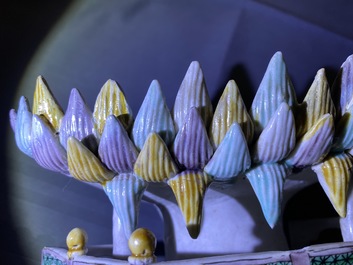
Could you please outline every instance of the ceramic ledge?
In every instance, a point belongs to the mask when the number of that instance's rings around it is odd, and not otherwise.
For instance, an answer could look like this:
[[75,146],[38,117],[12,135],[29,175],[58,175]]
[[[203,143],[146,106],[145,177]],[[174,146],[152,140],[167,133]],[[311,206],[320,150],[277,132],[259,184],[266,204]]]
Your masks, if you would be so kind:
[[[233,254],[229,255],[208,257],[193,259],[156,262],[159,264],[186,264],[208,264],[255,265],[297,265],[322,264],[339,265],[352,264],[353,262],[353,242],[343,242],[341,243],[333,243],[310,246],[299,250],[285,251],[276,251],[256,253]],[[114,259],[106,257],[80,256],[68,261],[66,249],[46,247],[42,252],[42,265],[81,265],[96,264],[105,265],[128,264],[128,261]],[[90,248],[88,254],[105,255],[111,251],[111,247],[100,247],[96,248]]]

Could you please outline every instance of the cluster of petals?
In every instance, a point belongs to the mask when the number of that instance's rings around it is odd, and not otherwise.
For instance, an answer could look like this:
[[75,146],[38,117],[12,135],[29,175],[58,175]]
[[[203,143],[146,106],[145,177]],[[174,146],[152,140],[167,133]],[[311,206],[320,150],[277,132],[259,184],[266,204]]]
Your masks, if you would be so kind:
[[143,193],[150,182],[166,182],[173,191],[191,237],[196,238],[200,228],[204,194],[208,186],[214,181],[228,181],[242,174],[246,175],[261,205],[262,210],[269,225],[273,228],[280,217],[283,187],[286,179],[291,173],[293,168],[311,167],[316,174],[321,185],[341,218],[346,215],[346,205],[350,173],[353,162],[351,155],[353,144],[353,123],[352,119],[353,103],[353,56],[348,57],[342,66],[332,87],[328,84],[324,69],[319,70],[302,103],[298,102],[281,53],[277,51],[270,61],[249,111],[246,108],[235,80],[228,81],[214,111],[209,97],[201,68],[198,62],[191,63],[181,84],[172,111],[166,105],[160,84],[157,80],[153,80],[135,119],[120,86],[114,80],[108,80],[99,92],[92,112],[77,89],[72,89],[65,114],[40,75],[37,79],[32,112],[26,97],[21,97],[17,111],[10,110],[10,119],[18,148],[44,168],[70,176],[82,181],[100,183],[113,205],[124,227],[127,239],[137,225],[138,207]]

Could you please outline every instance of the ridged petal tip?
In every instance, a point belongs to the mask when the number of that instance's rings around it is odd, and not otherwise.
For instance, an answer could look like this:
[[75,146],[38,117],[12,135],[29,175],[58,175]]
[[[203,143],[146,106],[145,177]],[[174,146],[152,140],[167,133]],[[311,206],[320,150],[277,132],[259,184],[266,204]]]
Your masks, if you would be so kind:
[[342,217],[346,217],[347,201],[347,196],[348,188],[352,170],[353,161],[351,156],[344,153],[328,157],[321,163],[312,167],[313,171],[315,172],[322,187],[324,191],[334,207],[338,214]]
[[227,84],[218,103],[215,111],[213,117],[210,129],[210,139],[214,146],[217,148],[225,136],[228,130],[233,123],[238,123],[242,129],[244,135],[248,143],[250,144],[252,140],[254,127],[252,121],[244,103],[239,90],[234,80],[230,80]]
[[353,100],[353,84],[352,80],[353,72],[353,55],[350,55],[345,61],[342,65],[338,74],[335,79],[334,83],[332,87],[334,101],[337,109],[337,113],[339,118],[347,111],[347,104]]
[[189,233],[191,237],[195,239],[199,236],[202,212],[203,198],[206,190],[210,182],[209,177],[204,172],[200,171],[192,171],[188,170],[181,173],[176,176],[168,181],[169,186],[171,187],[173,191],[180,209],[182,213]]
[[296,115],[298,117],[296,121],[297,135],[298,138],[304,135],[323,115],[328,113],[335,117],[336,112],[333,101],[331,97],[330,89],[328,83],[325,73],[325,69],[321,68],[317,73],[313,82],[302,103],[299,108],[301,112]]
[[134,145],[130,139],[124,127],[118,119],[114,115],[110,115],[106,120],[106,122],[101,138],[98,150],[99,155],[103,163],[111,170],[115,172],[122,173],[127,173],[133,171],[133,166],[137,158],[138,153]]
[[15,133],[15,138],[17,147],[25,154],[32,157],[32,138],[31,134],[32,126],[32,114],[29,109],[29,105],[28,101],[25,97],[21,97],[19,103],[18,112],[12,111],[10,113],[10,117],[11,123]]
[[68,164],[65,150],[60,143],[59,139],[54,130],[44,116],[40,117],[36,115],[33,115],[32,126],[32,147],[33,157],[38,164],[44,168],[67,175],[70,175],[68,168]]
[[149,134],[152,132],[158,133],[166,144],[170,146],[174,140],[175,134],[174,122],[173,121],[164,99],[159,82],[157,80],[153,80],[137,115],[134,123],[132,132],[133,140],[138,149],[142,149],[143,146]]
[[47,85],[45,80],[42,76],[38,76],[36,83],[36,86],[34,94],[33,105],[33,114],[40,115],[44,115],[56,131],[59,131],[60,123],[64,115],[62,109],[55,98]]
[[122,90],[116,82],[110,79],[103,85],[97,97],[95,102],[93,115],[97,124],[97,129],[100,134],[102,134],[106,120],[109,115],[113,115],[117,117],[127,130],[129,130],[133,122],[132,112],[130,106],[129,106]]
[[60,141],[62,145],[66,148],[68,138],[72,136],[81,141],[84,138],[91,134],[96,135],[92,113],[86,104],[81,94],[77,89],[73,88],[71,91],[67,109],[65,115],[62,119],[60,129]]
[[204,79],[203,73],[201,69],[200,65],[197,61],[193,61],[190,65],[187,71],[180,87],[177,94],[173,110],[173,117],[177,131],[181,128],[184,123],[184,120],[190,108],[195,107],[198,109],[206,127],[208,128],[212,118],[213,108],[208,93]]
[[207,132],[205,128],[202,120],[196,108],[190,108],[188,114],[185,119],[185,122],[180,130],[177,135],[174,142],[173,149],[174,154],[181,166],[187,169],[203,169],[206,164],[211,157],[213,153],[213,148],[208,138]]
[[67,143],[67,155],[69,171],[72,176],[79,180],[89,182],[96,182],[103,183],[110,180],[114,177],[114,173],[108,170],[91,151],[80,142],[80,141],[73,137],[69,137]]
[[159,135],[155,133],[151,133],[147,139],[138,157],[134,166],[134,172],[143,179],[147,181],[154,182],[161,182],[166,180],[176,175],[179,171],[170,154],[167,147]]
[[320,162],[328,153],[331,147],[332,142],[334,133],[334,123],[333,118],[331,114],[325,114],[315,123],[313,127],[309,129],[307,133],[299,140],[295,148],[289,156],[287,157],[286,162],[288,165],[298,167],[303,167],[315,164]]
[[285,63],[281,52],[276,52],[271,59],[254,99],[250,110],[250,114],[254,122],[255,128],[255,136],[258,136],[271,118],[282,102],[286,102],[290,107],[298,105],[297,104],[296,96],[292,84],[288,75]]
[[254,146],[253,158],[255,162],[261,162],[265,163],[281,161],[283,159],[292,151],[295,145],[296,139],[295,126],[295,122],[294,117],[291,110],[287,104],[283,102],[278,108],[273,116],[270,120],[267,125],[262,132],[258,140]]
[[282,164],[274,163],[268,163],[266,164],[262,164],[247,171],[246,175],[259,201],[264,215],[267,222],[272,229],[275,226],[279,218],[281,213],[282,193],[285,179],[288,174],[289,176],[289,171],[288,167]]
[[129,173],[124,173],[116,176],[110,181],[107,181],[103,186],[104,190],[111,202],[123,226],[126,238],[129,239],[132,232],[136,229],[140,204],[143,194],[147,187],[147,183],[146,183],[141,179],[133,174]]
[[236,176],[250,167],[251,163],[251,159],[246,140],[242,130],[239,124],[234,123],[229,129],[210,161],[207,164],[204,169],[205,172],[210,175],[217,180],[228,180]]

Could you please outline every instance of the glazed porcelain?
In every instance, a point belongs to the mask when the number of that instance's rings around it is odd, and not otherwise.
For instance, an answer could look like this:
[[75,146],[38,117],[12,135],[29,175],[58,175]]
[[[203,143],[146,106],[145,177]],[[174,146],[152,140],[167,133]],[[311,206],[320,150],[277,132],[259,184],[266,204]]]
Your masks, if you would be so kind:
[[176,259],[244,252],[287,249],[286,240],[283,232],[281,220],[283,204],[295,193],[313,182],[309,179],[298,182],[288,178],[293,169],[308,167],[314,171],[321,186],[340,216],[343,236],[346,241],[353,238],[350,222],[352,218],[352,198],[350,184],[353,147],[351,112],[353,108],[352,55],[343,64],[331,91],[323,68],[318,71],[303,102],[298,102],[281,52],[276,52],[270,61],[248,113],[234,79],[228,82],[214,112],[200,65],[196,60],[190,64],[176,97],[171,113],[166,105],[161,87],[157,80],[152,81],[135,120],[122,90],[115,81],[109,80],[104,84],[97,97],[93,112],[89,109],[78,89],[72,89],[67,110],[63,113],[42,76],[37,79],[32,113],[26,99],[21,97],[18,111],[10,110],[10,120],[19,149],[34,159],[40,166],[86,182],[100,183],[115,209],[113,226],[114,256],[126,258],[129,254],[127,246],[129,237],[137,227],[139,205],[142,198],[153,203],[160,209],[165,225],[166,259]]

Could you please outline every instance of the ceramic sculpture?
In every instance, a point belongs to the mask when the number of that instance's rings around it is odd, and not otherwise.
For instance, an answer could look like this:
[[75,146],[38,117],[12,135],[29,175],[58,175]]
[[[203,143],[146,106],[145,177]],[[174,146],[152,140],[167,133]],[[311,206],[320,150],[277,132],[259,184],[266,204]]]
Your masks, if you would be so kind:
[[[63,112],[43,78],[39,76],[37,80],[32,111],[26,98],[21,97],[17,111],[10,110],[10,120],[18,148],[44,168],[64,174],[85,182],[99,183],[109,198],[114,208],[114,254],[118,257],[129,257],[128,240],[137,227],[139,204],[142,198],[157,205],[161,210],[165,224],[165,235],[166,257],[170,259],[254,251],[259,242],[270,236],[263,251],[287,247],[280,222],[283,197],[287,191],[292,194],[312,182],[291,183],[288,177],[294,169],[308,167],[314,171],[320,184],[340,217],[343,237],[347,241],[352,239],[352,197],[349,187],[352,166],[353,126],[351,115],[353,108],[353,56],[347,57],[331,89],[328,84],[324,69],[319,70],[303,102],[298,102],[281,53],[276,52],[270,62],[248,113],[234,79],[228,82],[214,111],[209,97],[201,68],[198,62],[192,62],[182,82],[171,113],[165,103],[160,84],[156,80],[152,81],[145,98],[135,119],[121,88],[115,81],[107,80],[99,93],[92,113],[78,90],[72,89],[67,110]],[[252,202],[238,203],[250,194],[251,188],[255,194],[263,213],[263,217],[253,213],[256,207]],[[224,239],[224,233],[237,234],[236,238]],[[260,231],[258,235],[251,235],[255,226]]]

